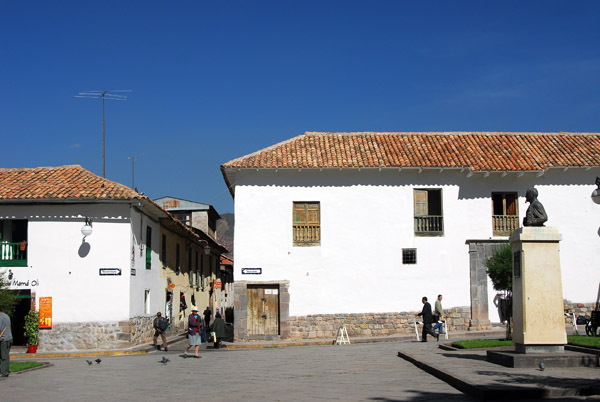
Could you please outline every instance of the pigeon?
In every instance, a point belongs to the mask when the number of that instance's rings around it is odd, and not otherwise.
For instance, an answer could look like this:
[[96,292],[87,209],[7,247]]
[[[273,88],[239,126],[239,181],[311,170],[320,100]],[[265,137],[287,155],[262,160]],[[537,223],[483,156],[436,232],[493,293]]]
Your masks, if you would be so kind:
[[165,364],[166,365],[170,360],[163,356],[161,361],[158,362]]
[[93,361],[87,360],[86,361],[88,365],[92,365],[94,363],[92,362]]
[[98,364],[100,364],[102,360],[99,358],[94,361]]
[[539,364],[539,367],[541,371],[544,371],[545,369],[545,365],[543,361],[542,360]]

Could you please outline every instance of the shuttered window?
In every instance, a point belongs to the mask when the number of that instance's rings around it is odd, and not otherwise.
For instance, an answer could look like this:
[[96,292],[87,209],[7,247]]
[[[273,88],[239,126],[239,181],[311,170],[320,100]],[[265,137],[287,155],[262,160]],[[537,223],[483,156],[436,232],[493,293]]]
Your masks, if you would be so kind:
[[152,258],[152,228],[149,226],[147,226],[146,235],[146,269],[151,269]]
[[492,216],[493,236],[510,236],[514,230],[519,227],[518,208],[518,194],[515,192],[492,192]]
[[414,189],[414,227],[415,235],[420,236],[438,236],[443,235],[442,189]]
[[296,246],[319,246],[321,234],[320,231],[320,202],[293,202],[293,244]]

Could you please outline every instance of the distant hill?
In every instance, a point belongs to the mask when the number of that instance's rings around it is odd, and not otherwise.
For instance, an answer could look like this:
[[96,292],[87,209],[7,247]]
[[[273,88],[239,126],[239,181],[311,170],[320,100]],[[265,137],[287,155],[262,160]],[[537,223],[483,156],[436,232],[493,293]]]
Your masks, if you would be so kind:
[[232,213],[225,213],[221,215],[221,219],[217,221],[217,241],[229,249],[229,253],[225,255],[233,259],[234,257],[234,214]]

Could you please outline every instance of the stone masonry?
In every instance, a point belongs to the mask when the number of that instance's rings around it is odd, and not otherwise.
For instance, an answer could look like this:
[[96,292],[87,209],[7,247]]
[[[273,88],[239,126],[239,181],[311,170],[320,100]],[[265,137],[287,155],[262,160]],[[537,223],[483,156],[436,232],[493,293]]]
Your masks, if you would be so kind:
[[51,330],[40,330],[39,338],[40,338],[39,350],[44,352],[55,351],[90,350],[109,350],[126,348],[151,341],[154,333],[153,324],[154,317],[135,317],[127,321],[74,323],[54,324]]
[[[323,314],[298,317],[290,317],[290,339],[296,340],[305,339],[332,338],[336,336],[339,327],[345,325],[349,336],[366,337],[384,336],[402,334],[414,334],[415,312],[397,312],[395,313],[373,313],[351,314]],[[445,310],[446,319],[450,332],[468,330],[470,317],[470,307],[459,307]]]

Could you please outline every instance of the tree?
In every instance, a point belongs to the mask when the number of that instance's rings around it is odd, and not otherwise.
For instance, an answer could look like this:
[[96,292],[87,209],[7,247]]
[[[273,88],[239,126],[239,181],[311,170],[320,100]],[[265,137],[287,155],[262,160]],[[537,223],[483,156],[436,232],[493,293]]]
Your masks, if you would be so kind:
[[505,290],[512,291],[512,249],[510,244],[505,244],[496,250],[491,258],[486,261],[486,271],[492,281],[493,286],[495,290],[500,291]]
[[0,310],[8,315],[12,314],[14,308],[15,300],[14,296],[9,292],[8,288],[11,282],[6,278],[5,273],[0,273]]

